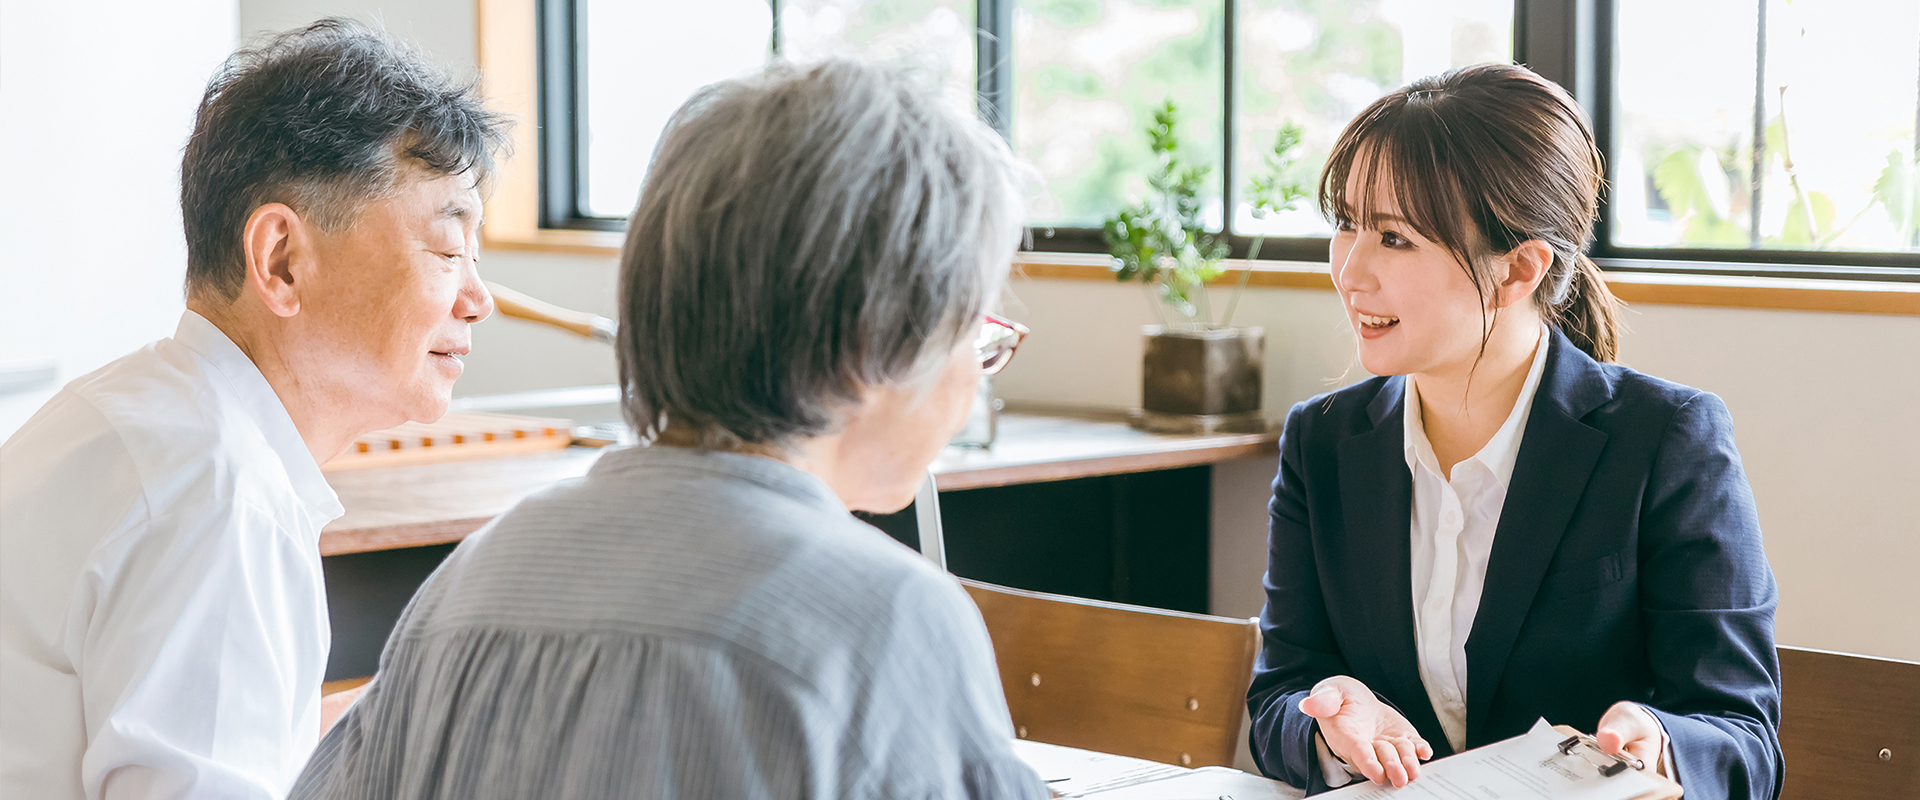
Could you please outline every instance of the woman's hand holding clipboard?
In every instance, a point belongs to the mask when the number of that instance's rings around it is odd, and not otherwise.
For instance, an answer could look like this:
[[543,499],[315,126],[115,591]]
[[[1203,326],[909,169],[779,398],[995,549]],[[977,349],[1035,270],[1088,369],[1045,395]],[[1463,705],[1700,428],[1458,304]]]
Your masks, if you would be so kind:
[[1423,765],[1419,779],[1399,788],[1359,782],[1320,796],[1335,800],[1450,800],[1464,796],[1493,800],[1536,800],[1542,796],[1561,800],[1677,800],[1682,797],[1681,786],[1644,766],[1636,767],[1633,759],[1604,752],[1595,739],[1566,726],[1553,726],[1540,719],[1528,733]]

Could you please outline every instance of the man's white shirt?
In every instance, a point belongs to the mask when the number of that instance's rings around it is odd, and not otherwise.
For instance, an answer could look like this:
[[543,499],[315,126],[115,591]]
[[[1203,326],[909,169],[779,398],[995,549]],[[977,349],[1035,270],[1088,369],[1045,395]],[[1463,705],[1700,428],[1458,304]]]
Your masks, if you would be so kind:
[[280,798],[286,793],[319,738],[319,689],[330,642],[318,532],[343,511],[272,387],[237,345],[206,319],[186,311],[173,338],[161,340],[69,384],[0,448],[0,793],[10,798]]

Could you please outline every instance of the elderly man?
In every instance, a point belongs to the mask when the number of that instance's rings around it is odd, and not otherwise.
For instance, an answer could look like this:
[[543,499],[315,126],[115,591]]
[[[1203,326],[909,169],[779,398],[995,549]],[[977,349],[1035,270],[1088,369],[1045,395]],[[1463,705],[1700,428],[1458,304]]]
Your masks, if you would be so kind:
[[493,308],[475,272],[480,193],[503,131],[470,89],[453,84],[414,55],[366,27],[330,19],[235,55],[210,84],[182,165],[188,308],[175,333],[66,386],[0,449],[0,795],[12,798],[274,798],[284,796],[323,730],[319,691],[330,642],[317,535],[342,510],[318,466],[369,430],[443,415],[474,324]]

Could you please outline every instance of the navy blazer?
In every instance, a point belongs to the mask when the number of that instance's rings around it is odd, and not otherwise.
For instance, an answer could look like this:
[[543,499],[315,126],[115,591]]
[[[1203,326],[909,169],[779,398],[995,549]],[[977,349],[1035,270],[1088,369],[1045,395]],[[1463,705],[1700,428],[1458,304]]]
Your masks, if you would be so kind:
[[[1727,410],[1716,396],[1591,359],[1556,329],[1497,526],[1481,599],[1467,645],[1466,742],[1472,748],[1524,733],[1538,717],[1591,732],[1610,705],[1624,699],[1649,705],[1670,736],[1679,778],[1690,798],[1775,798],[1784,769],[1778,739],[1779,675],[1773,637],[1776,590]],[[1319,680],[1336,675],[1354,676],[1403,713],[1441,757],[1451,752],[1417,671],[1410,552],[1412,480],[1403,452],[1403,376],[1372,379],[1295,405],[1287,418],[1272,499],[1262,647],[1248,695],[1252,753],[1266,774],[1313,792],[1326,789],[1312,743],[1317,724],[1297,704]]]

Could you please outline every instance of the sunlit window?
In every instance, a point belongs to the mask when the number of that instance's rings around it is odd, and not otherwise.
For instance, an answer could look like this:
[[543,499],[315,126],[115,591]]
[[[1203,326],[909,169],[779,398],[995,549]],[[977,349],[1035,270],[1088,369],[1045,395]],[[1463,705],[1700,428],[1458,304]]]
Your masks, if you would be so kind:
[[781,56],[800,63],[838,54],[881,59],[915,70],[940,87],[949,102],[969,113],[975,112],[975,8],[972,0],[779,0]]
[[[572,61],[543,56],[546,70],[571,69],[573,101],[575,151],[545,154],[574,178],[544,183],[549,197],[578,196],[573,213],[548,201],[546,214],[584,227],[616,227],[638,196],[657,136],[673,111],[700,85],[750,71],[774,55],[802,63],[837,54],[880,59],[918,71],[953,107],[990,118],[1043,180],[1029,209],[1038,247],[1098,250],[1102,221],[1147,193],[1155,165],[1144,131],[1168,100],[1177,107],[1181,162],[1207,171],[1198,193],[1204,226],[1240,237],[1324,237],[1330,232],[1310,197],[1277,214],[1256,214],[1246,199],[1249,178],[1262,173],[1282,127],[1300,130],[1285,181],[1311,189],[1335,138],[1353,116],[1387,91],[1452,68],[1515,60],[1519,0],[862,0],[548,0],[573,11]],[[1604,43],[1570,27],[1549,49],[1598,53],[1598,61],[1569,67],[1604,91],[1578,98],[1595,114],[1611,173],[1597,256],[1627,259],[1786,261],[1841,265],[1862,275],[1902,273],[1920,246],[1920,3],[1901,0],[1675,0],[1605,3],[1603,11],[1573,0],[1525,0],[1535,17],[1613,14],[1610,27],[1579,22],[1579,31],[1612,30]],[[1871,253],[1858,263],[1789,252]],[[980,79],[977,53],[1005,59]],[[1297,239],[1284,257],[1307,258],[1313,249]]]
[[624,217],[632,211],[659,133],[674,111],[699,87],[754,69],[765,61],[771,41],[772,16],[765,0],[704,0],[698,3],[634,2],[630,0],[578,0],[582,167],[581,211],[587,216]]
[[[1316,2],[1312,0],[1239,0],[1236,23],[1238,64],[1236,174],[1244,176],[1259,170],[1280,126],[1292,122],[1303,132],[1299,173],[1311,185],[1341,129],[1364,107],[1387,92],[1419,78],[1474,64],[1511,61],[1514,20],[1513,0],[1362,0],[1358,2]],[[1311,200],[1276,216],[1258,220],[1247,203],[1236,200],[1233,224],[1235,233],[1292,236],[1326,236],[1330,231]]]
[[1634,248],[1724,248],[1879,251],[1920,250],[1920,181],[1915,133],[1920,109],[1920,3],[1861,0],[1742,2],[1719,0],[1665,0],[1659,3],[1618,3],[1611,243]]
[[1224,63],[1224,4],[1219,0],[1031,0],[1015,4],[1013,45],[1015,101],[1011,119],[1015,151],[1037,168],[1046,181],[1047,193],[1033,204],[1033,223],[1046,226],[1097,227],[1131,195],[1144,192],[1153,167],[1143,132],[1156,108],[1171,97],[1179,107],[1184,160],[1212,167],[1201,196],[1213,199],[1202,208],[1216,229],[1220,221]]
[[922,72],[959,107],[973,113],[974,10],[972,2],[957,0],[784,0],[778,4],[777,37],[773,7],[765,0],[703,0],[699,2],[636,2],[632,0],[577,0],[580,69],[581,215],[589,217],[624,217],[636,202],[658,135],[674,111],[699,87],[759,68],[774,52],[799,63],[837,54],[884,59]]

